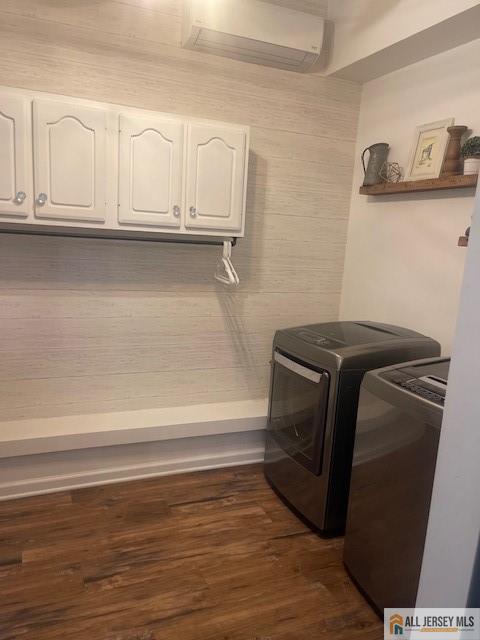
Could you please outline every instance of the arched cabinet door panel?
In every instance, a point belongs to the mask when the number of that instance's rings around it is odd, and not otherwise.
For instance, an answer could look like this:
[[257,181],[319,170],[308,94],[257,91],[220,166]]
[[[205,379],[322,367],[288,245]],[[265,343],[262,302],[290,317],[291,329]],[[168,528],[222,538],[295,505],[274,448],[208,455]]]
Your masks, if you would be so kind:
[[34,100],[34,156],[35,178],[35,217],[74,221],[104,222],[106,218],[107,166],[107,110],[56,101]]
[[121,114],[120,119],[119,160],[119,191],[118,214],[119,223],[165,227],[180,227],[182,212],[183,132],[184,128],[183,122],[161,118],[143,118],[139,116]]
[[0,218],[19,217],[26,218],[33,210],[31,119],[31,101],[26,98],[1,92],[0,97]]
[[186,228],[220,231],[241,231],[243,226],[245,173],[247,169],[246,154],[246,134],[244,130],[213,125],[191,124],[188,131],[187,152],[186,200]]

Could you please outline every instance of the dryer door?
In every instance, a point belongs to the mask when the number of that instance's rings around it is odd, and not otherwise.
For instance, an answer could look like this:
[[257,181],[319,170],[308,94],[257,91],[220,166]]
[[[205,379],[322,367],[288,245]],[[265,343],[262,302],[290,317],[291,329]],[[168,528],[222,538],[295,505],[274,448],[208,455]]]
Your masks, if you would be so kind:
[[321,475],[328,398],[329,376],[327,371],[306,366],[275,350],[273,364],[273,371],[268,429],[280,447],[305,467],[317,475]]

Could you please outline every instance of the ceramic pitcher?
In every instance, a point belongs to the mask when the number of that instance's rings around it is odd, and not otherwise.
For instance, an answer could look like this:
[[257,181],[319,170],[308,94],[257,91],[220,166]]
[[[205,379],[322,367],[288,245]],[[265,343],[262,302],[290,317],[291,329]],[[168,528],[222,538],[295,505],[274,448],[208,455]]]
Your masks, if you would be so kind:
[[[363,152],[361,157],[365,176],[363,184],[365,186],[373,185],[382,182],[382,178],[380,176],[381,169],[387,158],[389,150],[389,145],[386,143],[376,143],[366,148]],[[368,165],[366,168],[364,156],[367,151],[369,151],[369,158]]]

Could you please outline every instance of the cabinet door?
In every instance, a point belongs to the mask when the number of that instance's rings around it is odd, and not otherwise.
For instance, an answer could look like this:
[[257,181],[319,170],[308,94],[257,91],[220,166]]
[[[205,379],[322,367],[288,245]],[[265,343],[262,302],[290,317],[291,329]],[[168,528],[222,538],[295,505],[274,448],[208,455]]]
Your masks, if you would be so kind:
[[25,217],[32,212],[33,203],[32,166],[31,121],[31,101],[22,97],[1,93],[0,98],[0,215]]
[[212,125],[195,124],[189,126],[187,150],[186,205],[186,227],[194,229],[200,229],[241,231],[244,211],[244,182],[246,167],[246,134],[243,130]]
[[54,101],[34,100],[35,214],[36,218],[47,218],[73,221],[104,222],[106,215],[106,185],[107,177],[106,156],[107,134],[107,110]]
[[179,227],[181,218],[183,155],[183,123],[163,118],[144,118],[133,115],[120,115],[119,169],[119,193],[118,214],[120,223],[166,227]]

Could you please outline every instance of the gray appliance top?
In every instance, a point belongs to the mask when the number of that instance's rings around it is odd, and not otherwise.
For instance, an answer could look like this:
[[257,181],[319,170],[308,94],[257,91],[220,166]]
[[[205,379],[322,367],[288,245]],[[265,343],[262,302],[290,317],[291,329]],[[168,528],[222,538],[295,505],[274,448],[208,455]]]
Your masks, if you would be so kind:
[[367,321],[344,321],[315,324],[285,329],[276,332],[273,346],[289,354],[302,358],[315,365],[340,369],[355,369],[364,370],[381,367],[393,362],[408,361],[419,357],[439,355],[441,346],[435,341],[417,332],[397,326]]
[[425,360],[414,363],[409,363],[399,366],[390,368],[378,374],[379,377],[393,384],[418,397],[443,407],[445,399],[447,387],[450,362],[449,358],[442,359]]
[[450,362],[450,358],[430,358],[395,365],[367,372],[363,379],[360,398],[364,390],[372,394],[395,409],[417,418],[439,429],[441,428]]
[[345,321],[339,322],[323,323],[291,328],[284,330],[307,342],[334,350],[347,348],[351,346],[366,345],[374,343],[391,341],[403,337],[424,337],[414,331],[391,325],[369,322],[357,322]]

